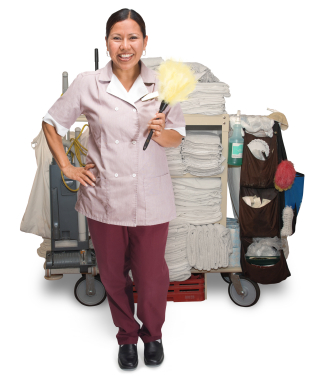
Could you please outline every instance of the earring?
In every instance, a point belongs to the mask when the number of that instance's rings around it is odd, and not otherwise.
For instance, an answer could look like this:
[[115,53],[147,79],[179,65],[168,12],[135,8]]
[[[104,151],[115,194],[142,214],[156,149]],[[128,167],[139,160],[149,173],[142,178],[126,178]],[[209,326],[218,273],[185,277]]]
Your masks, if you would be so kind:
[[146,49],[144,50],[145,54],[142,54],[142,56],[145,56],[146,55]]
[[109,58],[111,56],[108,54],[109,52],[107,49],[106,54]]

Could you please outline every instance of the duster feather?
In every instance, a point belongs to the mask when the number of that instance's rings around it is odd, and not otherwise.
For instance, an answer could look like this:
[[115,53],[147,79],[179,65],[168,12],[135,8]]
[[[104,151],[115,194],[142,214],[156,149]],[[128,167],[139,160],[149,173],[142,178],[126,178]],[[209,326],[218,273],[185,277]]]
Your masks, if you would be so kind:
[[187,100],[189,95],[195,88],[197,80],[194,74],[189,66],[181,62],[175,61],[171,59],[165,61],[160,64],[157,70],[157,77],[159,81],[158,88],[159,95],[158,99],[172,106],[177,103]]
[[274,183],[275,188],[280,191],[280,192],[285,191],[291,188],[294,182],[296,174],[293,163],[287,160],[283,160],[278,166],[275,174]]

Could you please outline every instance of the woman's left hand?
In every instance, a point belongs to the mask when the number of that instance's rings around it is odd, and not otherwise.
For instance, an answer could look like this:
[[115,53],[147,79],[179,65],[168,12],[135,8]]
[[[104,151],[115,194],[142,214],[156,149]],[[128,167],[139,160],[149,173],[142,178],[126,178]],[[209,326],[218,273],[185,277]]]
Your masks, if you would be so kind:
[[154,129],[154,134],[153,132],[152,138],[155,138],[160,136],[165,127],[165,114],[163,113],[156,113],[155,117],[153,118],[149,121],[147,126],[148,130]]

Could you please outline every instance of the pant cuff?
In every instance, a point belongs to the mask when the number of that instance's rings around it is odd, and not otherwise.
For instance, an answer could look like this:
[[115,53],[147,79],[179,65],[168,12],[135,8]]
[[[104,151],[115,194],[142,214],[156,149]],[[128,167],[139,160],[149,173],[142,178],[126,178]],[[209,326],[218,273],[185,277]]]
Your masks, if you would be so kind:
[[139,337],[142,339],[143,343],[147,343],[150,342],[155,341],[162,338],[162,336],[160,335],[158,336],[149,336]]

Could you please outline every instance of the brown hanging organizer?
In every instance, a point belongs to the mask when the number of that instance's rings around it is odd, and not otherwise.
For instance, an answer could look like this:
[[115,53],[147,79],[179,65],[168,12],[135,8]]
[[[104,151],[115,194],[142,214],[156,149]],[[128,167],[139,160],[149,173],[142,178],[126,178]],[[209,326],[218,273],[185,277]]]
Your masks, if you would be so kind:
[[[259,138],[245,132],[244,138],[243,155],[243,162],[241,167],[239,205],[239,217],[241,248],[241,265],[243,275],[258,283],[265,284],[279,283],[291,275],[284,255],[282,249],[280,252],[280,259],[275,265],[263,266],[251,264],[247,261],[245,256],[248,247],[253,241],[253,237],[280,237],[280,214],[279,193],[274,186],[274,178],[278,163],[277,133],[273,133],[273,137]],[[265,161],[255,158],[247,146],[254,139],[260,139],[265,141],[269,146],[270,150],[269,155]],[[251,207],[245,203],[242,197],[255,195],[264,199],[270,199],[269,203],[262,207],[258,208]]]

